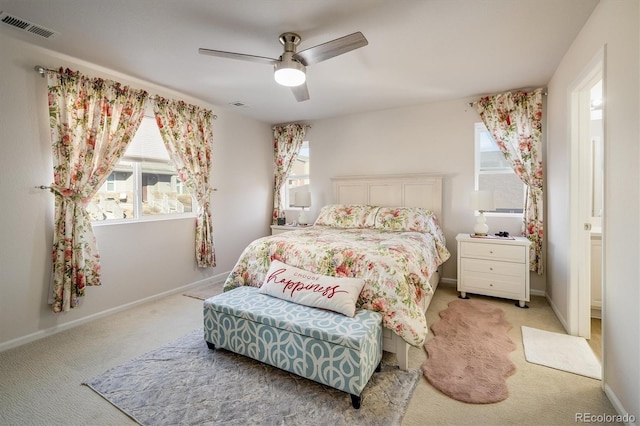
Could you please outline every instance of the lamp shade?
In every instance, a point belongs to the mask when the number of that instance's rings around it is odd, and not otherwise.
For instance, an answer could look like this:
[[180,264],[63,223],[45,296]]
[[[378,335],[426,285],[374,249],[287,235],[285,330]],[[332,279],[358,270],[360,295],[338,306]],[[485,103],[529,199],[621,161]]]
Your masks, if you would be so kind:
[[295,195],[294,205],[298,207],[310,207],[311,205],[311,193],[307,191],[305,192],[296,192]]
[[274,78],[277,83],[284,86],[292,87],[304,84],[306,80],[305,66],[291,58],[291,52],[286,52],[284,53],[281,61],[275,64],[274,69]]
[[470,197],[470,207],[474,210],[480,211],[482,212],[487,211],[491,211],[495,210],[495,204],[494,200],[493,191],[483,190],[477,190],[471,192]]

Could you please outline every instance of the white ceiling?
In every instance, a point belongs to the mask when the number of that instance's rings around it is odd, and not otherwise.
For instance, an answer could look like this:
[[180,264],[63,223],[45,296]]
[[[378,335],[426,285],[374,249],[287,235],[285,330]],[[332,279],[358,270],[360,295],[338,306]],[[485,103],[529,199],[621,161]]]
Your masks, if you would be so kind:
[[[339,115],[475,96],[522,88],[545,86],[571,43],[599,0],[95,0],[0,0],[0,10],[57,32],[55,37],[47,39],[0,24],[0,36],[12,36],[105,67],[176,90],[210,103],[271,124],[325,118]],[[369,41],[368,46],[308,67],[307,76],[310,100],[298,104],[288,88],[274,83],[272,66],[197,54],[200,47],[277,58],[283,52],[278,36],[287,31],[297,32],[302,38],[300,50],[358,31],[362,32]],[[230,106],[235,101],[247,105],[240,108]],[[58,67],[53,64],[35,64]]]

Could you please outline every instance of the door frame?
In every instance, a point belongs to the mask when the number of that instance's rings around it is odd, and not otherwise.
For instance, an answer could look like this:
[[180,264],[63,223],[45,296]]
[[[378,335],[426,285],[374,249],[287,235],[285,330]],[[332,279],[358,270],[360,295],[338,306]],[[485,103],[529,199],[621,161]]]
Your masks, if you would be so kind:
[[[606,44],[596,54],[570,86],[568,92],[569,99],[570,139],[570,228],[569,233],[570,239],[568,303],[568,312],[567,325],[569,334],[590,338],[591,322],[590,252],[591,240],[590,231],[584,227],[591,219],[591,185],[582,183],[591,178],[590,125],[590,90],[594,82],[601,78],[603,87],[603,99],[606,99],[605,76]],[[603,302],[601,317],[605,318],[604,300],[605,296],[604,279],[603,282],[602,296]],[[606,101],[603,106],[603,128],[605,124]],[[603,203],[603,217],[607,208]],[[603,246],[605,237],[603,219]],[[603,272],[605,267],[603,262]]]

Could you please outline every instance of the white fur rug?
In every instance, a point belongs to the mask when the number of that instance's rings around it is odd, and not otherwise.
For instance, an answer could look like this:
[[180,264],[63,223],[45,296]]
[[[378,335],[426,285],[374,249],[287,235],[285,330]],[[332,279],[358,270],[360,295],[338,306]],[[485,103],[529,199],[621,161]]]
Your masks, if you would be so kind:
[[528,362],[545,366],[600,380],[601,376],[601,365],[585,338],[564,334],[545,331],[528,327],[522,325],[522,332],[525,357]]

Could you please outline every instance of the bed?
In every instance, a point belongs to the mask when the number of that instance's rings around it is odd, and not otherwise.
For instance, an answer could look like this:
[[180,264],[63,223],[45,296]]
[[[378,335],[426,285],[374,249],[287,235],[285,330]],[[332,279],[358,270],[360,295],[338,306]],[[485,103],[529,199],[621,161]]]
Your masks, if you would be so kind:
[[244,250],[225,283],[225,291],[241,286],[261,287],[272,261],[276,260],[315,273],[338,277],[356,277],[364,279],[365,285],[357,302],[357,307],[381,312],[383,316],[383,350],[396,354],[400,368],[407,370],[409,346],[422,346],[428,332],[425,313],[439,281],[441,265],[450,257],[440,223],[442,192],[442,177],[434,174],[413,174],[409,175],[344,177],[333,178],[334,202],[322,208],[313,226],[257,239]]

